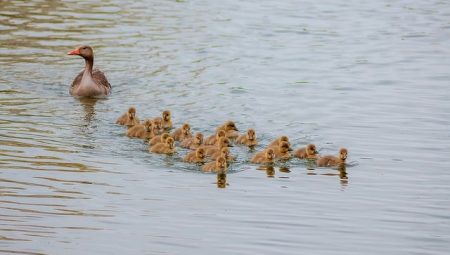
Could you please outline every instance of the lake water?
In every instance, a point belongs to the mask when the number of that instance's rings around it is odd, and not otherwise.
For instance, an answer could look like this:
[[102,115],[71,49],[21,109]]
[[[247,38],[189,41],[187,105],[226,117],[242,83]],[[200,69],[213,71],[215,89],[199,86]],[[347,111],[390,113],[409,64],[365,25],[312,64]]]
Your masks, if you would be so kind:
[[[13,254],[405,254],[449,254],[450,243],[450,2],[446,1],[253,1],[124,1],[0,1],[0,253]],[[171,109],[176,126],[188,121],[194,130],[210,134],[216,126],[229,119],[234,120],[241,131],[255,127],[262,147],[278,135],[289,135],[295,148],[311,142],[316,144],[321,154],[336,154],[340,146],[350,149],[346,172],[328,168],[314,168],[297,159],[266,171],[246,162],[253,153],[241,147],[233,147],[232,152],[239,160],[230,167],[226,188],[217,188],[215,174],[205,174],[179,160],[186,151],[180,149],[177,156],[167,157],[148,153],[144,141],[127,138],[123,127],[114,124],[116,118],[131,105],[135,105],[141,118],[157,116],[165,109]],[[84,65],[83,59],[65,54],[80,44],[93,45],[96,55],[95,66],[105,71],[113,87],[112,96],[99,100],[76,99],[68,95],[69,84]]]

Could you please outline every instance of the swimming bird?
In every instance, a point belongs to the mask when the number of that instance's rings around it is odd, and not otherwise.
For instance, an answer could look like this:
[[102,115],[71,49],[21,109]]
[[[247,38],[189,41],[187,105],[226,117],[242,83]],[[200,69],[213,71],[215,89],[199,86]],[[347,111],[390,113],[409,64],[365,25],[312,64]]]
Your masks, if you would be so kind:
[[192,134],[190,130],[190,126],[188,123],[184,123],[181,128],[176,129],[171,135],[175,141],[181,141],[187,138],[191,138],[192,136]]
[[164,143],[161,142],[154,145],[149,148],[149,151],[152,152],[162,154],[171,154],[175,153],[176,149],[175,147],[174,140],[172,137],[168,137]]
[[130,107],[127,112],[123,114],[117,119],[116,124],[130,126],[128,127],[133,126],[139,124],[139,119],[136,115],[136,108],[134,107]]
[[284,136],[281,136],[271,142],[268,147],[278,146],[279,143],[284,141],[288,143],[290,147],[289,137],[288,139],[288,137],[283,135]]
[[186,162],[193,163],[204,163],[206,158],[205,157],[205,152],[204,148],[198,148],[194,151],[191,151],[185,156],[183,160]]
[[328,167],[345,165],[346,160],[348,155],[348,150],[345,148],[341,148],[339,152],[339,153],[338,157],[330,155],[328,155],[321,157],[317,160],[317,166],[322,167]]
[[220,131],[220,130],[224,130],[226,133],[226,137],[232,139],[237,138],[239,135],[238,129],[233,121],[226,121],[225,123],[221,125],[216,129],[216,133]]
[[210,136],[205,139],[204,140],[204,145],[214,145],[221,137],[225,137],[226,133],[224,130],[220,130],[214,134]]
[[197,133],[196,133],[194,137],[184,139],[181,143],[180,146],[184,148],[193,149],[195,149],[201,146],[203,142],[203,134],[199,132]]
[[171,112],[167,110],[166,110],[162,112],[162,128],[167,129],[165,130],[170,129],[171,129],[173,125],[172,126],[171,116]]
[[232,147],[232,146],[229,139],[225,137],[221,137],[215,145],[210,145],[206,146],[204,145],[201,147],[205,148],[205,154],[208,156],[210,156],[219,151],[224,147]]
[[249,146],[255,146],[257,145],[256,134],[255,130],[250,128],[251,129],[248,129],[246,134],[240,135],[236,140],[236,144],[243,144]]
[[154,136],[149,142],[150,147],[151,146],[161,142],[162,143],[164,143],[167,138],[171,136],[170,135],[169,133],[162,133],[164,134]]
[[162,132],[163,131],[163,127],[162,122],[163,124],[163,119],[160,117],[156,117],[152,119],[153,124],[156,130],[156,134],[157,132],[158,134]]
[[144,139],[148,139],[152,138],[155,134],[154,133],[153,125],[151,120],[147,120],[142,124],[135,125],[128,129],[127,132],[127,136],[130,137],[134,137]]
[[205,172],[222,172],[222,173],[226,172],[227,168],[227,162],[225,158],[223,157],[218,157],[216,160],[208,163],[203,166],[202,169]]
[[313,144],[309,144],[305,147],[297,149],[294,153],[294,157],[295,156],[301,159],[316,159],[317,157],[318,151],[317,153],[316,146]]
[[105,96],[111,93],[111,86],[103,72],[97,69],[93,69],[94,59],[94,54],[93,49],[89,46],[81,46],[69,52],[68,51],[68,55],[79,55],[85,59],[85,66],[84,70],[79,73],[75,78],[70,87],[69,91],[70,95],[74,96],[83,97],[92,97]]
[[274,150],[274,158],[276,159],[287,160],[291,158],[292,156],[290,152],[291,151],[289,143],[285,141],[283,141],[279,143],[278,146],[268,147],[271,148]]
[[258,163],[256,164],[265,163],[273,163],[274,161],[275,156],[273,148],[269,148],[263,151],[259,152],[258,152],[252,157],[251,162],[252,163]]
[[230,150],[229,147],[224,147],[219,151],[217,151],[211,155],[211,159],[214,160],[215,160],[219,157],[223,157],[229,162],[233,161],[234,159],[234,157],[230,154]]

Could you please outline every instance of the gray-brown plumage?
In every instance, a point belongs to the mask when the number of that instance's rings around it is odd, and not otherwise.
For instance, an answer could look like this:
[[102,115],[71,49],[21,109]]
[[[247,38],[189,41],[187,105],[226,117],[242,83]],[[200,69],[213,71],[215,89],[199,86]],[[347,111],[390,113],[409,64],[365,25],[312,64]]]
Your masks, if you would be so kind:
[[180,147],[191,149],[195,149],[201,146],[203,142],[203,134],[199,132],[197,133],[196,133],[194,137],[188,138],[185,139],[181,142]]
[[258,152],[252,157],[251,162],[251,163],[255,163],[259,164],[264,163],[273,163],[274,161],[275,156],[273,148],[269,148],[263,151],[259,152]]
[[139,119],[136,115],[136,108],[134,107],[130,107],[127,112],[123,114],[117,119],[116,124],[123,125],[125,125],[129,127],[136,125],[140,123]]
[[174,140],[177,141],[181,141],[187,138],[191,138],[192,136],[190,129],[190,125],[188,123],[184,123],[181,128],[176,129],[171,135]]
[[204,163],[206,158],[205,157],[205,152],[204,148],[198,148],[194,151],[191,151],[185,156],[183,160],[186,162],[193,163]]
[[328,167],[345,165],[346,160],[348,155],[348,152],[346,148],[341,148],[339,152],[339,153],[338,157],[330,155],[328,155],[321,157],[317,160],[317,166],[322,167]]
[[316,146],[313,144],[309,144],[305,147],[297,149],[294,153],[293,153],[295,157],[297,157],[301,159],[316,159],[317,157],[318,151],[317,153]]
[[92,97],[105,96],[111,93],[111,86],[103,72],[97,69],[93,69],[94,59],[94,52],[90,46],[81,46],[70,52],[69,51],[68,55],[79,55],[85,59],[85,66],[84,70],[79,73],[75,78],[70,87],[69,91],[70,95],[74,96],[87,97]]
[[241,144],[249,146],[256,146],[257,144],[256,133],[254,129],[248,129],[246,134],[240,135],[236,140],[236,144]]

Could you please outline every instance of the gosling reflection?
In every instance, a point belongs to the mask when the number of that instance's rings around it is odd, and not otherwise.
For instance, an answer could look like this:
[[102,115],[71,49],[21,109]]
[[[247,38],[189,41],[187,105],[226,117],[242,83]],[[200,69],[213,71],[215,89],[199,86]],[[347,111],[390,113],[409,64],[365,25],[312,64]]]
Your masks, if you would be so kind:
[[280,172],[285,173],[290,173],[291,172],[288,166],[280,166],[279,169]]
[[342,186],[347,186],[348,184],[348,178],[346,170],[346,168],[345,164],[341,164],[343,165],[340,165],[338,169],[339,173],[340,183]]
[[227,184],[228,186],[227,179],[226,170],[224,171],[223,172],[222,170],[217,173],[217,187],[220,188],[226,188]]
[[330,173],[326,173],[321,175],[332,176],[338,176],[340,181],[341,186],[345,187],[346,186],[348,185],[348,178],[346,170],[346,166],[345,164],[341,164],[335,169],[339,172],[337,174],[336,172]]
[[256,169],[261,170],[267,171],[266,172],[266,174],[268,178],[274,178],[275,176],[275,168],[271,165],[265,165],[261,166]]

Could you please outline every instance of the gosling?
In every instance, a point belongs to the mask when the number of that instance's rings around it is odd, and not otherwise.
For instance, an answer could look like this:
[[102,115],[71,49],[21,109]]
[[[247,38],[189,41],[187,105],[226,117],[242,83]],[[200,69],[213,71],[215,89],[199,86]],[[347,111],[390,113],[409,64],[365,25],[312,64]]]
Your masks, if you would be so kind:
[[271,142],[268,147],[274,147],[278,146],[280,142],[287,142],[289,145],[290,147],[290,143],[289,140],[287,136],[281,136]]
[[224,130],[219,130],[217,133],[210,136],[205,139],[204,142],[205,145],[214,145],[221,137],[225,137],[226,133]]
[[132,137],[144,139],[149,139],[153,137],[154,135],[154,133],[153,124],[151,120],[147,120],[142,124],[138,124],[131,127],[127,130],[127,135],[128,137]]
[[184,123],[181,128],[176,129],[171,135],[174,140],[177,141],[181,141],[187,138],[191,138],[192,136],[192,134],[190,130],[190,126],[188,123]]
[[171,154],[175,153],[176,149],[174,143],[174,139],[171,137],[170,137],[166,139],[165,143],[158,143],[150,147],[149,151],[154,153],[163,154]]
[[239,135],[239,131],[236,126],[234,122],[232,121],[228,121],[218,127],[216,131],[216,133],[221,130],[224,130],[226,133],[226,137],[230,139],[234,139],[238,137]]
[[183,159],[184,162],[193,163],[204,163],[206,158],[205,152],[204,148],[198,148],[194,151],[189,152]]
[[294,152],[294,156],[299,158],[302,159],[317,159],[317,155],[318,153],[314,144],[308,144],[306,147],[300,148]]
[[204,149],[205,147],[205,154],[208,156],[210,156],[217,152],[218,152],[224,147],[232,147],[232,146],[228,138],[223,137],[219,139],[216,145],[203,146]]
[[167,110],[166,110],[162,112],[162,127],[163,129],[168,130],[172,128],[173,126],[171,119],[171,112]]
[[162,142],[160,143],[164,143],[169,136],[170,138],[170,134],[166,133],[162,133],[164,134],[154,136],[151,140],[150,139],[149,145],[152,146],[156,144]]
[[251,160],[251,163],[262,164],[270,163],[274,163],[275,154],[273,148],[269,148],[261,152],[256,153]]
[[275,159],[286,160],[290,159],[292,156],[290,152],[291,150],[289,143],[285,141],[282,142],[281,141],[277,147],[271,147],[269,148],[273,148],[275,157],[274,157]]
[[116,124],[128,126],[129,127],[139,124],[139,119],[136,115],[136,108],[134,107],[130,107],[127,112],[123,114],[117,119]]
[[329,167],[340,166],[345,165],[348,153],[347,149],[345,148],[341,148],[339,152],[339,153],[338,157],[332,156],[333,155],[328,155],[321,157],[317,160],[317,166],[322,167]]
[[194,137],[188,138],[183,140],[180,145],[181,147],[190,149],[194,150],[201,146],[203,142],[203,134],[199,132],[197,133],[196,133]]
[[211,155],[211,159],[214,160],[215,160],[219,157],[223,157],[228,161],[226,162],[230,162],[234,160],[234,157],[230,154],[230,150],[229,147],[222,147],[220,151],[216,152],[215,153]]
[[254,129],[248,129],[246,134],[240,135],[236,140],[236,144],[241,144],[249,146],[257,146],[256,133]]
[[227,162],[225,158],[223,157],[219,157],[214,161],[210,162],[204,165],[203,164],[202,170],[205,172],[213,172],[218,173],[216,172],[225,173],[227,169]]

